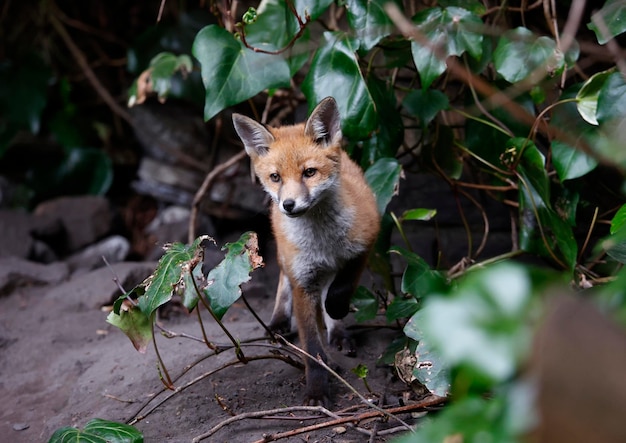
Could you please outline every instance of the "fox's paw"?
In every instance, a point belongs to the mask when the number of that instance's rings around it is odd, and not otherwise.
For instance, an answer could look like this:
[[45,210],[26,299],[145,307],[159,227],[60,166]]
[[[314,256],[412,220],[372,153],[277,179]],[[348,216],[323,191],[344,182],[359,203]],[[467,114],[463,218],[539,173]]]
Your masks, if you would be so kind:
[[336,328],[331,331],[329,339],[329,344],[345,354],[350,357],[356,357],[356,345],[354,340],[346,330],[342,328]]
[[304,399],[303,404],[306,406],[316,406],[329,407],[330,403],[330,398],[326,390],[318,386],[314,388],[307,388]]
[[272,318],[272,319],[268,325],[268,327],[272,332],[277,333],[283,335],[287,334],[291,332],[291,322],[289,318],[282,318],[276,319]]

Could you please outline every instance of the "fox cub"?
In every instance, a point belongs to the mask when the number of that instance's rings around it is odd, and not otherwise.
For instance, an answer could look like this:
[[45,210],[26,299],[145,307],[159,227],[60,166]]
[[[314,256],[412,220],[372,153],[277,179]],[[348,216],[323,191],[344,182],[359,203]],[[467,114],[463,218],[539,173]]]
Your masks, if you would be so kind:
[[[341,147],[342,136],[337,105],[333,97],[327,97],[318,104],[305,124],[275,128],[267,128],[247,117],[237,114],[233,114],[233,123],[263,187],[272,198],[271,219],[277,246],[280,274],[275,306],[269,326],[274,330],[289,330],[293,308],[297,324],[301,346],[313,356],[319,356],[326,361],[322,333],[326,324],[329,344],[355,355],[353,343],[340,320],[348,314],[350,299],[355,290],[373,244],[378,234],[380,219],[374,194],[366,182],[362,172]],[[328,401],[328,377],[326,371],[314,361],[305,358],[306,380],[306,404],[323,404]]]

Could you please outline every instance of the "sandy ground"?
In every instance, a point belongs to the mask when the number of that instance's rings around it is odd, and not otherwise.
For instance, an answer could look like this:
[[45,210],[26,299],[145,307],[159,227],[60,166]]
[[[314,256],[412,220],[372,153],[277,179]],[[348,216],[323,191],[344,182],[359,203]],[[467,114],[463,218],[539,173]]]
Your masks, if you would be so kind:
[[[137,353],[125,335],[104,321],[107,314],[101,310],[119,295],[109,269],[103,268],[73,278],[59,285],[19,288],[0,298],[0,398],[4,399],[0,412],[0,442],[46,442],[57,428],[68,425],[81,427],[93,417],[124,422],[143,415],[136,425],[143,433],[146,442],[187,442],[235,414],[301,405],[304,385],[303,371],[276,359],[265,359],[226,367],[198,381],[160,404],[173,391],[165,391],[159,377],[154,349],[150,348],[146,354]],[[358,329],[355,334],[359,355],[351,359],[337,352],[331,354],[346,379],[364,395],[369,393],[350,370],[361,362],[369,367],[368,381],[373,392],[384,393],[386,404],[396,404],[405,386],[393,378],[389,367],[376,367],[376,361],[396,332],[389,329]],[[231,349],[214,356],[203,344],[184,337],[169,338],[157,337],[160,351],[178,388],[237,359]],[[226,426],[204,441],[245,442],[262,439],[264,434],[287,431],[309,425],[320,421],[302,419],[312,416],[307,412],[294,412],[292,419],[247,419]],[[242,342],[260,339],[243,347],[246,356],[270,356],[263,330],[242,302],[238,302],[225,316],[225,326]],[[263,319],[269,320],[273,301],[273,270],[271,266],[256,273],[245,289],[250,304]],[[367,441],[368,437],[350,428],[334,427],[305,433],[282,441],[311,441],[358,442]],[[170,309],[161,324],[167,329],[196,336],[202,335],[195,315],[188,316],[182,309]],[[140,281],[153,269],[154,263],[122,263],[113,267],[122,284],[128,288]],[[332,381],[333,411],[360,404],[359,399],[338,381]],[[216,343],[227,343],[227,337],[206,314],[207,336]],[[184,370],[199,360],[188,372]],[[386,441],[382,436],[374,441]]]

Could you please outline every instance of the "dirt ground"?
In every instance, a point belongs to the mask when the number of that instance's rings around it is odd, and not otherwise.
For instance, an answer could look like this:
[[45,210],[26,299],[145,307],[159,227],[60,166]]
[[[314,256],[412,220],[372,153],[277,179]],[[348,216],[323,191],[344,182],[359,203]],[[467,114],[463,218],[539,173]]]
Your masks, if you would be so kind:
[[[143,433],[146,442],[188,442],[235,414],[301,405],[304,385],[303,371],[276,359],[264,359],[226,367],[198,381],[160,404],[173,391],[165,391],[160,381],[154,349],[150,348],[146,354],[138,354],[121,331],[105,322],[107,314],[101,307],[111,303],[119,294],[110,269],[102,268],[91,272],[73,277],[59,285],[21,287],[0,298],[0,396],[4,403],[0,411],[0,441],[17,443],[46,442],[57,428],[68,425],[83,427],[92,417],[125,422],[139,416],[144,417],[135,424]],[[359,356],[351,359],[337,352],[331,353],[333,359],[343,370],[342,375],[364,395],[368,394],[363,383],[349,370],[361,362],[369,368],[368,381],[373,392],[384,393],[385,404],[396,405],[406,386],[393,377],[389,367],[376,367],[376,360],[397,332],[387,329],[355,330]],[[232,350],[213,355],[202,343],[182,337],[168,339],[160,335],[158,339],[159,349],[178,388],[237,359]],[[287,431],[316,423],[310,412],[293,412],[291,419],[246,419],[226,426],[204,441],[249,442],[262,439],[264,434]],[[243,343],[246,356],[269,356],[270,352],[261,327],[240,300],[225,316],[225,326]],[[254,274],[244,291],[253,309],[265,320],[269,320],[273,299],[275,268],[269,266]],[[337,427],[309,432],[280,441],[361,442],[370,438],[349,427]],[[171,309],[161,323],[166,329],[201,337],[197,318],[177,309]],[[154,267],[155,263],[120,263],[113,268],[121,283],[128,288],[142,280]],[[361,401],[342,384],[332,380],[333,412],[357,404]],[[227,343],[226,335],[206,315],[207,336],[216,343]],[[383,429],[397,424],[375,425]],[[375,441],[386,441],[384,437],[377,437]],[[184,370],[198,361],[188,372]],[[403,419],[413,422],[406,414]]]

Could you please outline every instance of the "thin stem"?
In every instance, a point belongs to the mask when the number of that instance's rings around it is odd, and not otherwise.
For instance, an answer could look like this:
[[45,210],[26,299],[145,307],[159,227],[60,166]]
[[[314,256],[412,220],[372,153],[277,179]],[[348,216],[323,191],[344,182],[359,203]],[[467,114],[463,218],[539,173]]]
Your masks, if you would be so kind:
[[[174,385],[167,369],[162,358],[158,349],[155,333],[154,326],[151,329],[152,340],[155,352],[158,362],[160,371],[159,372],[161,375],[161,371],[165,377],[165,382],[161,376],[161,380],[165,387],[171,390],[175,389]],[[155,321],[155,313],[153,313],[151,317],[150,323],[154,325]]]

